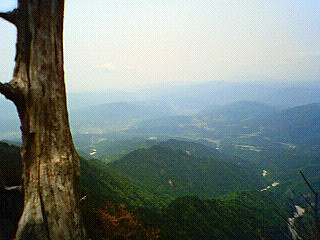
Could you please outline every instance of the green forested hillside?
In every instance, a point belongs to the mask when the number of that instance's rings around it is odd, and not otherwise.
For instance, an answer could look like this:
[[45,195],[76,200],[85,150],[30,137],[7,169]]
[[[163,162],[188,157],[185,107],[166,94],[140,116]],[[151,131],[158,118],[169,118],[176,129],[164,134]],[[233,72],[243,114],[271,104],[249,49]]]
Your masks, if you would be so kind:
[[[220,193],[226,193],[223,188],[236,190],[250,188],[256,186],[251,181],[258,179],[253,175],[248,175],[251,170],[223,161],[223,154],[219,160],[195,157],[190,152],[197,153],[202,146],[172,140],[162,144],[171,144],[171,148],[157,145],[148,149],[142,149],[134,151],[118,161],[108,165],[102,161],[81,159],[81,181],[82,195],[81,206],[89,237],[99,240],[106,239],[180,239],[231,239],[284,239],[287,232],[285,223],[273,209],[277,208],[286,217],[289,213],[278,208],[282,205],[277,202],[271,192],[250,191],[233,193],[221,196]],[[19,183],[20,169],[15,167],[20,166],[19,148],[0,142],[0,166],[10,168],[12,183]],[[164,184],[162,189],[150,189],[159,182]],[[132,174],[123,172],[124,166],[130,167]],[[8,195],[0,193],[0,200],[8,199]],[[215,150],[202,153],[212,155],[217,154]],[[9,222],[13,227],[7,226],[6,229],[14,230],[13,222]],[[159,174],[152,174],[152,170],[160,170]],[[170,175],[172,184],[166,181]],[[134,175],[140,173],[143,177],[139,178]],[[12,212],[13,215],[18,216],[20,212]],[[184,150],[185,145],[189,146],[188,150]],[[123,167],[122,172],[119,167]],[[280,192],[276,194],[284,194]]]
[[319,146],[320,138],[320,103],[314,103],[293,108],[282,111],[278,113],[273,114],[266,118],[260,118],[252,120],[252,125],[257,127],[262,128],[261,134],[266,137],[272,138],[275,141],[287,142],[300,145],[309,146]]
[[16,186],[21,184],[21,163],[19,151],[18,147],[10,145],[6,143],[0,142],[0,240],[8,240],[13,238],[16,230],[17,224],[21,214],[23,203],[23,194],[17,189],[13,189],[9,190],[8,187]]
[[200,116],[201,116],[213,124],[216,122],[235,123],[245,120],[251,119],[255,117],[261,117],[269,115],[276,112],[277,108],[269,105],[258,102],[252,101],[240,101],[235,103],[219,106],[213,106],[201,112]]
[[93,202],[100,203],[106,201],[121,203],[129,206],[136,207],[146,206],[151,207],[158,207],[166,205],[170,200],[170,196],[165,194],[161,195],[157,195],[151,192],[143,183],[130,178],[130,176],[122,175],[111,169],[102,161],[91,159],[90,161],[83,159],[81,161],[81,184],[83,195],[86,195],[90,202],[95,201]]
[[91,136],[77,134],[75,138],[75,144],[77,145],[78,151],[80,155],[86,158],[92,158],[92,157],[100,159],[106,162],[110,162],[121,157],[130,152],[139,148],[146,147],[150,147],[160,141],[157,139],[149,139],[137,137],[127,138],[116,137],[91,135]]
[[1,187],[1,182],[5,184],[7,186],[11,186],[20,185],[21,183],[21,174],[20,176],[22,166],[20,158],[20,155],[19,148],[15,146],[13,146],[3,142],[0,142],[0,185]]
[[152,191],[159,194],[165,193],[174,196],[181,196],[191,194],[196,194],[203,196],[210,197],[219,194],[224,194],[239,190],[254,189],[260,189],[261,185],[261,177],[250,166],[243,166],[232,163],[229,161],[224,161],[221,155],[217,154],[217,159],[213,158],[204,158],[196,157],[186,150],[183,150],[156,145],[148,149],[139,149],[128,154],[115,162],[108,164],[110,168],[122,174],[130,177],[144,183]]
[[181,197],[171,202],[164,212],[164,224],[165,228],[163,233],[164,239],[187,239],[191,240],[222,239],[240,239],[244,240],[259,239],[286,239],[286,224],[275,211],[274,206],[268,195],[255,192],[241,192],[222,197],[217,199],[210,199],[202,200],[195,196],[191,196]]
[[210,147],[202,144],[189,141],[178,140],[174,139],[169,139],[168,141],[160,142],[159,145],[168,148],[170,148],[184,151],[185,152],[196,157],[211,157],[216,159],[217,160],[221,160],[226,161],[228,157],[215,149],[217,148],[212,146]]

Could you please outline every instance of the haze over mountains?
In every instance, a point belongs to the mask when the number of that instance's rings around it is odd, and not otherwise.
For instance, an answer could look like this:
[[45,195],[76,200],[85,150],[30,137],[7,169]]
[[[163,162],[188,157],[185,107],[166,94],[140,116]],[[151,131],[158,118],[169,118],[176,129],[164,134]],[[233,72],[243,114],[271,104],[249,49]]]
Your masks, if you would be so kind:
[[[260,111],[268,112],[267,111],[283,109],[313,103],[320,102],[320,86],[316,82],[312,82],[304,84],[278,84],[273,82],[267,83],[256,83],[252,82],[242,83],[216,82],[210,82],[206,83],[186,85],[182,86],[145,88],[135,92],[110,91],[105,93],[70,93],[68,97],[71,125],[74,132],[85,127],[90,128],[94,125],[94,129],[103,133],[107,129],[101,129],[103,126],[110,129],[115,128],[125,128],[142,120],[155,119],[178,115],[189,116],[200,115],[207,112],[228,111],[223,105],[241,101],[259,102],[266,105],[259,107],[257,104],[255,109],[243,105],[238,107],[246,107],[253,114],[259,115]],[[3,114],[0,115],[1,125],[1,133],[0,138],[19,138],[19,125],[15,108],[10,102],[2,98],[0,103]],[[237,116],[233,115],[232,118],[236,120]],[[16,131],[16,135],[11,133]],[[234,111],[230,108],[230,112]]]
[[76,108],[113,102],[145,102],[158,103],[176,106],[182,108],[184,105],[187,110],[195,106],[197,111],[201,110],[210,105],[222,105],[244,100],[251,101],[256,101],[276,106],[291,107],[320,101],[319,91],[320,85],[318,81],[297,83],[281,82],[262,80],[261,81],[243,82],[211,82],[197,83],[185,85],[170,85],[154,86],[139,88],[134,91],[111,90],[107,92],[95,93],[96,94],[81,93],[69,95],[69,100],[71,108]]

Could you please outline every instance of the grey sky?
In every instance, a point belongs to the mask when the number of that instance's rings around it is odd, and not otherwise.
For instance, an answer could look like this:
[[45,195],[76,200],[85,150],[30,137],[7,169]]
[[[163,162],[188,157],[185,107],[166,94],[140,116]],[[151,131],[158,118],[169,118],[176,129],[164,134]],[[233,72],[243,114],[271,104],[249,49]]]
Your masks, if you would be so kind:
[[[66,0],[65,27],[65,62],[68,91],[101,91],[109,88],[130,89],[149,84],[159,84],[197,82],[239,78],[243,80],[247,75],[251,79],[264,77],[279,80],[300,81],[320,79],[320,0],[268,0],[198,0],[107,0],[86,1],[82,0]],[[1,20],[0,25],[0,80],[9,79],[12,74],[15,40],[15,31],[13,27]],[[1,0],[0,5],[2,9],[10,9],[10,0]]]

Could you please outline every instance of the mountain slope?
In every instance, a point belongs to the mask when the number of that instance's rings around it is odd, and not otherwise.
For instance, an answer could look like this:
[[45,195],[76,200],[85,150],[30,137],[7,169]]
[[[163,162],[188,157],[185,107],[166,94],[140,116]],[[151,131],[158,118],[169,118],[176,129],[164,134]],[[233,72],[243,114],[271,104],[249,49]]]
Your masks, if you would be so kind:
[[21,171],[22,167],[19,147],[7,144],[8,143],[0,142],[0,187],[2,182],[5,186],[13,186],[20,185],[21,183]]
[[187,196],[178,198],[171,202],[164,212],[163,235],[163,239],[184,239],[192,240],[197,239],[201,240],[212,239],[227,239],[225,240],[238,239],[248,240],[255,239],[285,239],[285,233],[287,229],[287,225],[274,210],[273,202],[270,202],[270,196],[264,193],[248,192],[239,192],[241,193],[232,194],[216,199],[208,199],[204,200],[194,196]]
[[[150,192],[143,184],[125,176],[122,176],[108,168],[106,164],[98,160],[91,160],[89,161],[81,158],[81,182],[82,194],[87,196],[89,200],[94,202],[107,201],[121,202],[133,206],[138,206],[145,205],[152,206],[155,204],[160,206],[169,201],[170,200],[163,200],[169,197],[165,195],[157,196]],[[0,189],[2,183],[6,186],[13,186],[21,184],[21,159],[18,147],[1,142],[0,143]]]
[[219,106],[215,106],[208,108],[200,113],[202,117],[207,119],[207,121],[223,121],[228,123],[232,122],[233,123],[259,116],[264,116],[268,115],[277,111],[277,108],[269,105],[258,102],[250,101],[238,101],[240,102],[235,102],[231,104]]
[[123,176],[107,167],[105,163],[98,160],[81,160],[81,185],[83,194],[88,197],[89,201],[100,202],[110,201],[117,203],[122,203],[132,207],[145,206],[152,207],[165,205],[170,200],[168,196],[166,195],[157,196],[146,188],[143,183],[137,181],[127,176]]
[[168,139],[170,140],[164,142],[160,142],[158,145],[165,147],[183,151],[190,155],[192,155],[196,157],[212,157],[216,159],[217,160],[219,159],[225,161],[227,157],[220,152],[215,149],[217,148],[207,146],[202,144],[189,141],[178,140],[174,139]]
[[227,161],[223,161],[221,157],[217,159],[209,158],[201,158],[193,156],[190,152],[158,145],[156,145],[148,149],[139,149],[128,154],[115,162],[109,164],[109,167],[115,171],[137,180],[147,185],[150,190],[158,194],[168,194],[174,196],[181,196],[191,194],[196,194],[201,196],[210,197],[215,195],[228,193],[234,191],[250,189],[259,189],[261,177],[248,167],[238,165]]
[[320,88],[318,83],[314,84],[306,83],[308,84],[294,85],[288,84],[270,79],[245,78],[236,78],[218,82],[206,82],[197,84],[193,84],[167,89],[162,89],[159,95],[155,90],[152,96],[158,96],[157,98],[159,102],[165,102],[174,106],[177,108],[187,108],[188,110],[193,109],[196,111],[215,104],[229,104],[233,102],[246,100],[247,101],[257,101],[276,106],[286,106],[291,107],[306,104],[313,102],[319,102],[320,98],[319,94]]
[[160,107],[149,106],[145,104],[141,104],[122,102],[117,102],[113,103],[95,105],[90,107],[86,107],[71,111],[70,114],[71,124],[73,128],[77,131],[90,128],[97,129],[101,131],[105,131],[110,130],[115,127],[121,128],[126,127],[131,124],[139,121],[148,119],[157,118],[170,115],[170,110],[164,107],[160,108]]
[[[213,199],[205,200],[195,197],[185,196],[174,200],[172,193],[167,194],[162,190],[159,195],[149,189],[149,182],[140,182],[136,179],[121,175],[104,163],[97,160],[87,160],[81,159],[81,182],[82,194],[86,196],[85,200],[80,202],[89,237],[97,240],[115,233],[122,239],[210,239],[214,238],[223,239],[252,239],[257,236],[268,237],[265,239],[277,239],[279,217],[272,212],[272,208],[264,198],[264,193],[257,192],[251,193],[238,193]],[[194,164],[198,163],[203,170],[199,180],[204,184],[211,171],[217,173],[212,167],[207,173],[208,164],[219,168],[217,179],[224,179],[227,174],[235,173],[232,169],[236,168],[236,173],[241,176],[244,174],[238,166],[205,158],[197,158],[186,153],[185,146],[195,154],[206,147],[196,144],[171,140],[163,145],[170,144],[171,148],[160,146],[155,146],[151,148],[154,158],[148,160],[162,166],[177,170],[180,168],[180,164],[191,167],[186,172],[191,174],[187,176],[192,179],[193,167],[198,168]],[[3,229],[5,233],[9,233],[13,236],[19,216],[19,209],[15,212],[12,207],[15,200],[22,204],[22,198],[18,199],[14,196],[8,202],[7,195],[3,196],[0,188],[0,201],[5,204],[0,206],[7,208],[5,213],[0,207],[0,222],[7,224],[0,226],[0,236]],[[19,167],[21,163],[19,152],[19,148],[0,142],[0,166],[6,166],[12,173],[17,172],[13,178],[15,184],[20,182],[20,172]],[[134,172],[140,167],[140,175],[148,164],[142,165],[132,165],[132,161],[128,163]],[[155,234],[160,234],[160,238],[156,237],[152,238],[145,235],[155,230]],[[235,175],[231,175],[239,184],[242,179]],[[139,149],[129,154],[141,156]],[[203,154],[214,155],[215,151],[211,152],[207,149]],[[8,212],[13,215],[11,222],[7,215]],[[243,177],[250,177],[248,173],[249,169],[244,169],[247,175]],[[218,180],[210,178],[210,182]],[[117,226],[110,230],[110,226]],[[140,233],[145,233],[143,238]],[[124,237],[122,236],[131,236],[131,238]],[[138,164],[140,161],[133,161]]]
[[320,140],[320,103],[313,103],[315,104],[310,104],[296,107],[281,111],[281,112],[269,115],[268,117],[252,119],[252,120],[247,122],[253,127],[257,129],[261,129],[261,135],[267,137],[271,138],[275,141],[279,141],[291,143],[304,145],[319,146]]

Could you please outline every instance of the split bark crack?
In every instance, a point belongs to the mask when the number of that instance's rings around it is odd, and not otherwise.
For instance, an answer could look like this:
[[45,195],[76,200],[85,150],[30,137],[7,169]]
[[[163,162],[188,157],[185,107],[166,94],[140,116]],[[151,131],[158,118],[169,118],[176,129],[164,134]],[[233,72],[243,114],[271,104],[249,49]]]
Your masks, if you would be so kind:
[[[18,8],[10,12],[0,13],[0,17],[15,25],[17,29],[17,38],[15,64],[13,80],[7,83],[0,83],[0,93],[10,100],[16,105],[20,117],[22,138],[21,155],[23,166],[22,176],[23,180],[24,202],[24,207],[16,235],[16,240],[39,239],[59,239],[63,240],[72,239],[82,240],[86,238],[80,211],[79,194],[80,170],[79,159],[72,141],[66,104],[66,94],[64,74],[63,47],[63,32],[64,0],[18,0]],[[65,191],[58,191],[61,183]]]
[[38,187],[38,193],[40,201],[41,214],[42,216],[45,228],[47,237],[47,238],[45,239],[50,240],[50,233],[49,229],[47,213],[46,212],[45,207],[41,190],[41,159],[39,159],[38,162],[38,174],[37,178],[38,182],[37,181]]

